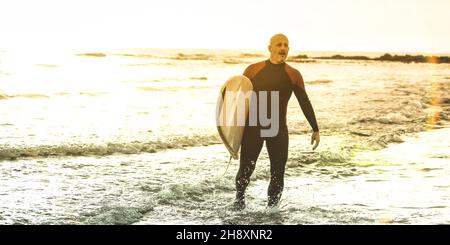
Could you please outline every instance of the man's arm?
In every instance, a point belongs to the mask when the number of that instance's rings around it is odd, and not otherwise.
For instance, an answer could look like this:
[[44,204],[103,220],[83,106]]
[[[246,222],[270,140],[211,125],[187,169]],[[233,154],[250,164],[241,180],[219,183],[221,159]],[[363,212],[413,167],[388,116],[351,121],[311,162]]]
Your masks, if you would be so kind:
[[316,119],[315,115],[314,110],[306,92],[305,89],[295,84],[293,89],[294,93],[306,118],[308,121],[314,132],[318,132],[319,130]]
[[314,150],[316,149],[319,144],[320,140],[319,128],[318,127],[314,111],[311,103],[307,95],[305,90],[296,85],[294,85],[294,92],[297,99],[303,112],[309,123],[313,129],[313,133],[311,136],[311,145],[314,144],[313,149]]
[[306,92],[303,79],[299,71],[289,66],[287,68],[288,75],[291,77],[293,84],[293,90],[303,112],[314,132],[311,136],[311,145],[314,144],[313,149],[314,150],[316,149],[320,141],[320,137],[319,130],[316,119],[313,107]]
[[319,130],[316,119],[314,111],[305,89],[304,82],[302,76],[298,70],[294,68],[287,64],[286,63],[285,69],[287,73],[290,78],[293,85],[293,90],[296,97],[303,112],[314,132],[318,132]]

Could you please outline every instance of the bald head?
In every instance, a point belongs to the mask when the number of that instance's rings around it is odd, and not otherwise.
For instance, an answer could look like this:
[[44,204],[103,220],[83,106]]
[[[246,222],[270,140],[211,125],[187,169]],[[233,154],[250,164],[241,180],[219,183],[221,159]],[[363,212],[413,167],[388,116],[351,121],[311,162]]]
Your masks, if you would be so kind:
[[279,64],[284,63],[287,58],[287,57],[289,50],[289,43],[288,39],[285,35],[280,33],[273,36],[270,40],[269,48],[270,54],[270,61],[274,64]]
[[284,39],[284,40],[288,41],[288,40],[287,36],[281,33],[277,34],[271,37],[270,41],[270,45],[271,45],[275,42],[280,39]]

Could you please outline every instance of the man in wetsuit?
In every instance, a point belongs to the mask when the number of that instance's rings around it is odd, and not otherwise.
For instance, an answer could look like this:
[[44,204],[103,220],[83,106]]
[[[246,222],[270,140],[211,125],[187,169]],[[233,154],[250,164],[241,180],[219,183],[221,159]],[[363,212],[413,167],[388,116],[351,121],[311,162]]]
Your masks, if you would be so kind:
[[[243,74],[250,79],[257,97],[257,103],[261,103],[261,99],[266,99],[266,105],[272,105],[271,96],[259,96],[261,91],[266,91],[267,93],[278,92],[278,103],[274,103],[279,106],[275,111],[279,113],[278,117],[278,121],[270,123],[278,123],[278,131],[275,136],[267,137],[261,134],[261,130],[266,128],[259,123],[255,126],[246,125],[241,145],[240,160],[240,166],[236,178],[236,198],[234,204],[234,208],[240,210],[245,208],[245,191],[249,183],[264,142],[265,141],[269,156],[271,177],[268,189],[268,206],[272,207],[277,205],[281,197],[284,185],[284,176],[286,163],[288,155],[288,131],[286,123],[286,117],[288,102],[293,91],[297,99],[304,114],[313,130],[311,138],[311,145],[315,142],[313,150],[317,147],[320,141],[319,130],[316,120],[314,111],[306,92],[303,79],[299,71],[285,63],[289,49],[289,45],[288,38],[282,34],[277,34],[272,37],[269,45],[270,59],[248,66]],[[269,118],[272,110],[266,112]]]

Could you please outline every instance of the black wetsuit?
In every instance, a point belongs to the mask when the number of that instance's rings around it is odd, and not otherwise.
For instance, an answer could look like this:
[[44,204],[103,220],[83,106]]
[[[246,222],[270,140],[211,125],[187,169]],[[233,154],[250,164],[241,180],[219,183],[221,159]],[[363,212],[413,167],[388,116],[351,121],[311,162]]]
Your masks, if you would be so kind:
[[[256,126],[246,126],[242,140],[240,158],[240,167],[236,177],[237,200],[244,200],[244,196],[245,190],[250,181],[250,177],[253,172],[264,142],[265,140],[270,160],[270,164],[271,178],[268,190],[269,205],[273,205],[279,202],[284,185],[284,175],[288,152],[289,137],[286,122],[287,105],[293,91],[304,114],[314,131],[319,131],[316,120],[313,108],[306,93],[302,77],[299,71],[285,63],[279,64],[273,64],[268,60],[249,65],[244,73],[252,82],[254,91],[257,93],[258,104],[259,101],[258,91],[267,91],[268,95],[272,91],[278,91],[279,95],[279,129],[278,134],[273,137],[261,137],[260,131],[263,127],[259,124]],[[270,96],[267,97],[269,107],[271,106]],[[268,110],[268,118],[271,118],[269,109]]]

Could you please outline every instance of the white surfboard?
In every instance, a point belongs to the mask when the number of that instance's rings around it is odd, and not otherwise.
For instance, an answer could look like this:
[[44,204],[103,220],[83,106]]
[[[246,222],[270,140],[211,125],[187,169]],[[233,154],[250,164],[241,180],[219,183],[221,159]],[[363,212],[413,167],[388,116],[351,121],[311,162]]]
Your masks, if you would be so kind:
[[248,112],[251,99],[251,92],[254,90],[251,82],[246,76],[236,75],[227,80],[221,88],[216,109],[216,121],[219,134],[224,144],[234,159],[239,159],[238,153],[240,148],[246,121],[248,116]]

